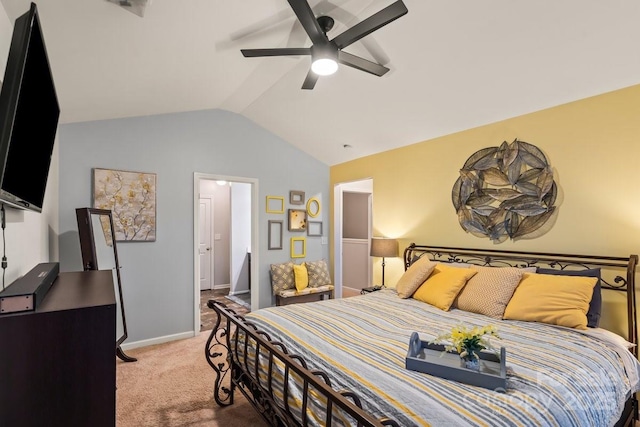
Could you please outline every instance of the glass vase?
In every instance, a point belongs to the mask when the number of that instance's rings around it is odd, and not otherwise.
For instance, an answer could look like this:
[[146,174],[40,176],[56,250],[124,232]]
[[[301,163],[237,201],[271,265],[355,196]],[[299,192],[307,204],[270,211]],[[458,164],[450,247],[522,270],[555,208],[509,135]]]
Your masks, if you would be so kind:
[[466,368],[475,371],[479,371],[480,369],[480,362],[479,358],[467,357],[463,357],[462,360],[462,365]]

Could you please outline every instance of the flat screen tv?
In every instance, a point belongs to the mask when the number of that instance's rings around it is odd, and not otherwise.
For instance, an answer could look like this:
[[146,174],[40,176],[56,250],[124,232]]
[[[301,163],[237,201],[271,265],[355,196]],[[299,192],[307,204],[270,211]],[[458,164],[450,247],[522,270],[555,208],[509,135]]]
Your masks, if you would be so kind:
[[0,202],[14,207],[41,212],[43,204],[60,111],[36,5],[32,2],[30,10],[16,19],[0,95]]

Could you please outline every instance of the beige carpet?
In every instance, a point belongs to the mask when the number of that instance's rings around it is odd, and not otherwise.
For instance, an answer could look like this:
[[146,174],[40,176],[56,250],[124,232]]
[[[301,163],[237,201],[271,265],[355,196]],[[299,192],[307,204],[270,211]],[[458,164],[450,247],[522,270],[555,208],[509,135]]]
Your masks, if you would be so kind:
[[214,372],[208,364],[205,357],[205,343],[208,337],[208,333],[202,333],[197,337],[126,351],[127,355],[138,358],[137,362],[126,363],[116,358],[117,369],[116,414],[118,427],[160,426],[185,426],[230,427],[263,426],[267,425],[240,392],[236,391],[234,405],[222,408],[218,406],[213,398]]

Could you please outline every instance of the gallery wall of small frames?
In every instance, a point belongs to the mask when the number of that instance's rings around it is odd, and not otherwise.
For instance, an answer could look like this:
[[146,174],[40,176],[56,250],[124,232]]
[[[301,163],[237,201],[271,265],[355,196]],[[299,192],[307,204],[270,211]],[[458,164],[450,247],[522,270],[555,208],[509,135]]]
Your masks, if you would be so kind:
[[290,238],[290,258],[306,258],[306,237],[323,237],[323,223],[320,216],[321,210],[321,205],[319,197],[310,197],[307,201],[305,191],[291,190],[289,194],[288,207],[285,202],[285,196],[272,195],[266,196],[266,213],[279,216],[268,220],[268,250],[284,250],[284,234],[285,222],[288,231],[294,233],[305,233],[307,236],[294,236]]

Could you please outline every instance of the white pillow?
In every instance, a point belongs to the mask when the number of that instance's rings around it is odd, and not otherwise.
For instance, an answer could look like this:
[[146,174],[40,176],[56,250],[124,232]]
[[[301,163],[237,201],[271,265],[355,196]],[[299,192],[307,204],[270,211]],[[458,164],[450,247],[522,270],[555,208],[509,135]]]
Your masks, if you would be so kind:
[[621,347],[628,349],[635,347],[637,345],[628,341],[623,337],[615,333],[605,329],[601,328],[588,328],[588,330],[581,332],[587,335],[593,336],[601,339],[608,343]]

